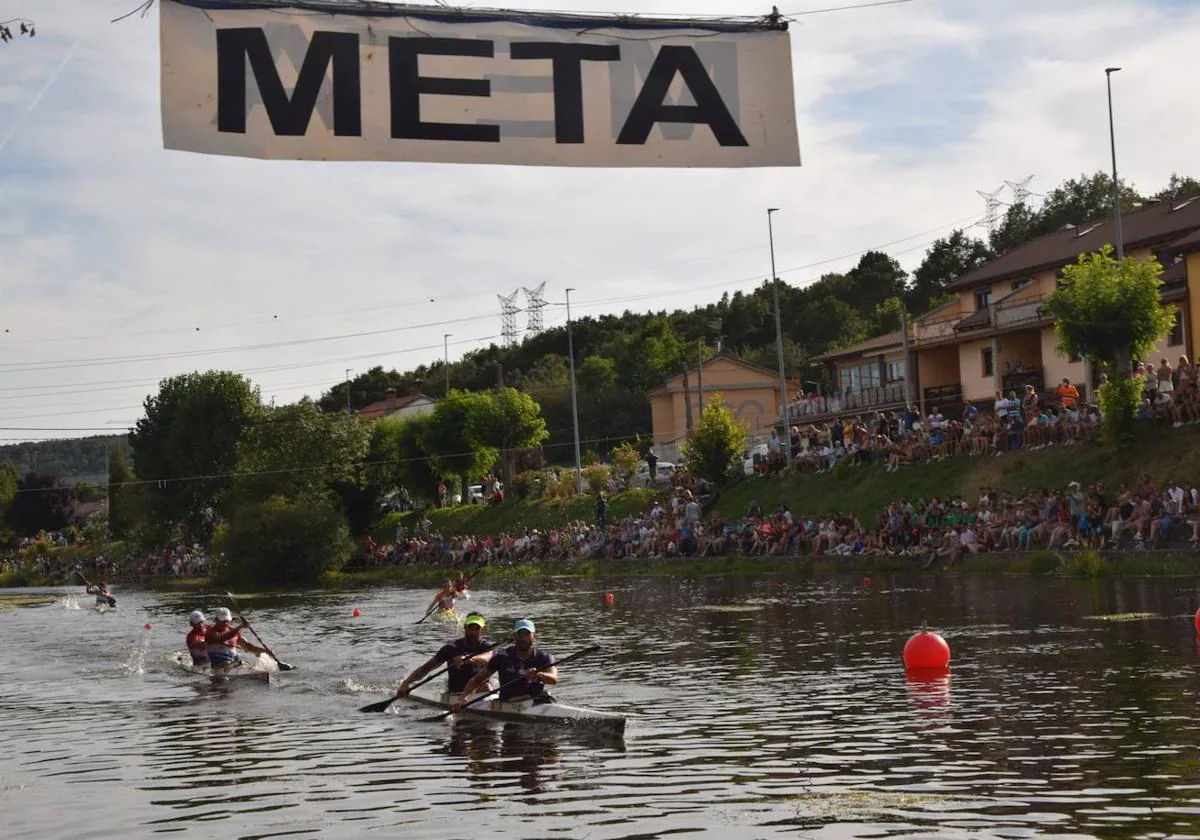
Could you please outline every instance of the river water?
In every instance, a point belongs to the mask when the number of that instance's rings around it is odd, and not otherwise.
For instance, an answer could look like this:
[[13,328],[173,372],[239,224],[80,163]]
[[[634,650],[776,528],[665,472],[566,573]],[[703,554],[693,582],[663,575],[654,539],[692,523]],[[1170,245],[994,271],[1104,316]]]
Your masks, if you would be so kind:
[[[951,576],[837,579],[779,575],[750,578],[557,578],[476,584],[470,605],[488,614],[493,639],[524,615],[537,621],[539,642],[560,658],[595,643],[603,650],[562,667],[559,700],[623,713],[630,719],[622,740],[531,725],[470,721],[423,722],[430,709],[403,701],[384,714],[361,714],[357,707],[388,696],[398,679],[459,631],[452,625],[414,624],[433,592],[397,587],[366,592],[238,595],[247,616],[282,660],[297,666],[268,684],[211,682],[182,672],[170,659],[183,645],[187,610],[228,605],[223,595],[167,595],[116,589],[119,610],[99,615],[79,588],[9,592],[54,595],[52,604],[0,609],[0,798],[5,838],[158,837],[648,838],[686,835],[728,838],[977,837],[1200,837],[1200,659],[1192,617],[1200,598],[1195,581],[1093,581]],[[952,673],[940,680],[909,679],[900,661],[904,642],[925,623],[953,648]]]

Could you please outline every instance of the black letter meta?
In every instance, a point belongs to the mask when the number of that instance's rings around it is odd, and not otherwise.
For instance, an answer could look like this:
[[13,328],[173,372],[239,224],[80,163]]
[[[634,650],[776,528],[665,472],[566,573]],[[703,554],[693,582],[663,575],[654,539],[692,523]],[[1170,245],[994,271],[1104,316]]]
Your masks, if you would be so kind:
[[490,82],[485,79],[422,77],[419,72],[418,59],[421,54],[481,57],[491,57],[495,54],[493,41],[433,37],[413,38],[389,37],[389,63],[391,94],[391,136],[396,139],[452,140],[460,141],[500,142],[500,128],[496,125],[479,124],[423,123],[420,118],[420,94],[490,97]]
[[265,33],[260,27],[219,29],[216,33],[218,73],[218,131],[244,134],[246,130],[246,59],[248,59],[272,127],[277,136],[302,136],[306,134],[327,69],[332,62],[333,129],[336,136],[361,136],[361,101],[358,34],[321,31],[314,32],[291,96],[287,95],[271,54]]
[[516,42],[511,45],[510,54],[512,59],[550,59],[552,64],[556,143],[584,143],[584,120],[582,90],[582,61],[616,61],[620,59],[620,47],[616,45],[576,44],[549,42]]
[[[684,46],[663,46],[656,57],[654,63],[617,139],[618,144],[640,145],[645,143],[656,122],[707,124],[721,146],[749,146],[693,48]],[[670,105],[663,104],[676,73],[681,75],[696,104],[692,106]]]

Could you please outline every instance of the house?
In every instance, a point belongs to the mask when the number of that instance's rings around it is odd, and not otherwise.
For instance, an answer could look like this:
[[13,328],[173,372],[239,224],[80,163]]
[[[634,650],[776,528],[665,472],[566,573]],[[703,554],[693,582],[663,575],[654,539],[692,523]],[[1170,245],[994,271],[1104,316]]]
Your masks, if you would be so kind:
[[[1095,384],[1096,375],[1082,359],[1065,357],[1058,352],[1054,319],[1044,307],[1067,265],[1074,264],[1080,254],[1094,252],[1115,241],[1115,221],[1111,218],[1043,235],[961,276],[948,287],[954,298],[911,322],[907,337],[900,331],[820,356],[838,387],[838,401],[826,414],[855,409],[858,404],[884,409],[904,406],[905,394],[887,391],[889,385],[912,378],[906,386],[924,414],[935,405],[945,413],[966,401],[991,402],[998,391],[1019,391],[1028,383],[1041,391],[1052,391],[1065,377],[1083,391]],[[1200,318],[1200,198],[1157,202],[1121,216],[1126,256],[1141,259],[1157,258],[1163,266],[1162,303],[1178,308],[1175,326],[1146,359],[1156,362],[1165,357],[1174,365],[1181,354],[1195,359],[1200,345],[1194,326]]]
[[[781,413],[778,372],[729,355],[718,355],[704,361],[699,369],[675,375],[647,394],[651,405],[653,438],[660,458],[672,460],[672,450],[689,432],[689,405],[691,426],[699,424],[702,404],[713,394],[719,392],[723,403],[746,425],[751,437],[766,437]],[[798,389],[798,383],[793,381],[788,384],[789,390]]]
[[363,407],[357,413],[360,419],[372,421],[385,418],[394,419],[406,419],[431,413],[436,405],[436,400],[423,394],[401,397],[397,397],[395,388],[388,388],[386,394],[386,398]]

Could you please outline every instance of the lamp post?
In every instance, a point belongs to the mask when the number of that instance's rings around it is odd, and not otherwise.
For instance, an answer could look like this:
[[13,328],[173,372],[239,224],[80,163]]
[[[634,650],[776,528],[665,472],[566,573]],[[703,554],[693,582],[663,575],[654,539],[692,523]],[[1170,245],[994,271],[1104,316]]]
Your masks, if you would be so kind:
[[1119,186],[1115,145],[1115,133],[1113,112],[1111,78],[1113,73],[1120,71],[1120,67],[1110,67],[1105,69],[1107,89],[1110,136],[1110,144],[1112,163],[1112,175],[1113,209],[1115,221],[1116,255],[1118,260],[1123,259],[1124,255]]
[[448,338],[454,334],[444,334],[444,363],[445,385],[445,394],[448,398],[450,387],[450,381],[448,359]]
[[349,414],[352,411],[351,406],[351,396],[350,375],[353,369],[345,369],[346,379],[346,409]]
[[792,454],[790,434],[790,416],[786,380],[779,295],[779,282],[776,272],[775,255],[774,251],[772,214],[780,208],[767,208],[773,299],[775,316],[777,354],[780,396],[782,409],[781,416],[783,423],[782,443],[786,456],[786,464],[790,468],[792,464]]
[[583,484],[581,468],[581,459],[579,427],[577,405],[575,372],[573,348],[573,335],[569,296],[573,288],[566,288],[566,297],[567,327],[568,346],[569,380],[572,412],[576,477],[576,493],[582,493]]

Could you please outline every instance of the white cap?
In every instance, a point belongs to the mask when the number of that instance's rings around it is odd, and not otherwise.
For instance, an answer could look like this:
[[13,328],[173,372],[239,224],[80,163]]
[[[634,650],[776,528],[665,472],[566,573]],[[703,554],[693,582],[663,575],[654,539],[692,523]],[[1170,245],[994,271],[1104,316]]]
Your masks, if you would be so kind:
[[232,621],[232,615],[229,609],[225,607],[222,607],[215,610],[214,615],[214,619],[218,621],[223,621],[227,622]]
[[205,617],[202,611],[198,610],[194,610],[189,614],[188,619],[191,624],[200,624],[205,621]]

